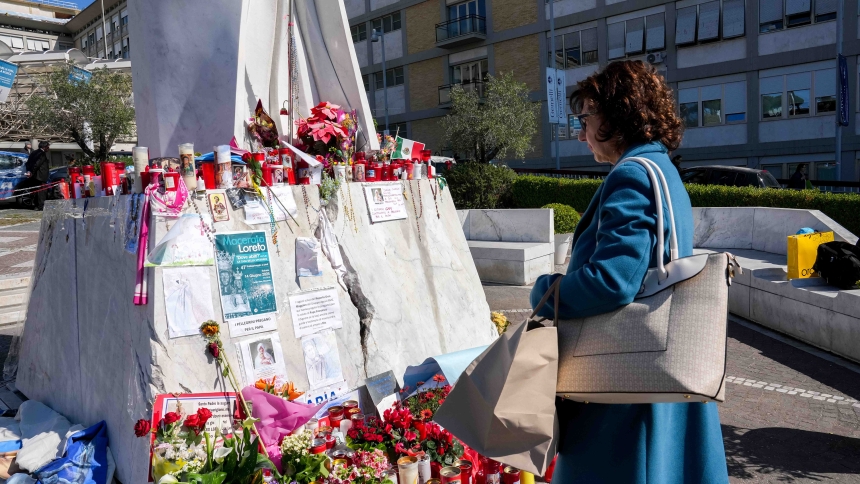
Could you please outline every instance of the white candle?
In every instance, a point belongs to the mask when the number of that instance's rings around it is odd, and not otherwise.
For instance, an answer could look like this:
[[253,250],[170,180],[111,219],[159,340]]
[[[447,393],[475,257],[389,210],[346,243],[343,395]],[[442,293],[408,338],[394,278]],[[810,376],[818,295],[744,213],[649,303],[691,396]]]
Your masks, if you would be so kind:
[[353,424],[351,420],[347,419],[343,419],[340,423],[340,431],[345,435],[347,434],[348,430],[352,428]]
[[399,478],[399,484],[418,484],[418,466],[417,457],[401,457],[397,462]]
[[132,151],[133,155],[134,168],[135,174],[133,192],[137,194],[142,193],[144,188],[142,185],[141,174],[148,165],[148,148],[139,146],[138,147],[134,147]]
[[194,158],[194,147],[193,143],[184,143],[179,145],[180,169],[180,173],[188,189],[192,191],[196,189],[197,185],[196,170]]

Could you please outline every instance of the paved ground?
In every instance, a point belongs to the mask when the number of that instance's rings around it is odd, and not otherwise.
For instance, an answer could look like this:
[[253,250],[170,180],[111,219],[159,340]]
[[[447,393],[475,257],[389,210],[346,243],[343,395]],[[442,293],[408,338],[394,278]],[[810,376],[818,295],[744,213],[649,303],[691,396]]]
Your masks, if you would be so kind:
[[[721,420],[730,479],[734,483],[819,482],[860,483],[860,366],[822,352],[784,336],[778,335],[747,321],[732,318],[729,327],[726,402],[720,405]],[[521,320],[528,316],[528,296],[530,288],[488,285],[484,289],[492,311],[502,311],[512,320]],[[565,266],[556,266],[556,272],[564,272]]]

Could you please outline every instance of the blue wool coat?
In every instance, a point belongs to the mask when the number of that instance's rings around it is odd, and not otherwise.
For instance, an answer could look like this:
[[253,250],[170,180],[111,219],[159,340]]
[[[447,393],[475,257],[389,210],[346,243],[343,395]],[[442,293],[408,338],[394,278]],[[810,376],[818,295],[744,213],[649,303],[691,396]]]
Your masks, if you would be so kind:
[[[553,484],[596,483],[722,484],[728,482],[727,469],[717,407],[714,403],[689,403],[618,405],[586,404],[564,401],[558,404],[562,433]],[[656,267],[656,207],[651,183],[644,168],[636,163],[627,163],[614,169],[598,189],[575,232],[570,262],[566,275],[541,275],[530,294],[533,308],[556,278],[563,277],[560,289],[559,317],[563,318],[586,317],[611,311],[632,302],[649,267]],[[666,177],[672,199],[680,257],[692,255],[693,225],[691,203],[677,171],[668,158],[666,148],[658,141],[630,148],[620,159],[635,156],[647,158],[657,163]],[[669,227],[667,207],[664,199],[665,260],[669,260]],[[540,315],[552,318],[553,306],[551,299]]]

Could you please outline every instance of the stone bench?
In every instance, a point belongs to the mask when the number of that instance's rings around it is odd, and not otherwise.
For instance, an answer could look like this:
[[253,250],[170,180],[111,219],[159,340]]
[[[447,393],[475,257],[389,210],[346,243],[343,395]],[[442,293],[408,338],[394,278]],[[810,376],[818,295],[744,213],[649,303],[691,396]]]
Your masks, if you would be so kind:
[[504,209],[502,210],[458,210],[458,215],[472,255],[477,271],[482,282],[487,282],[518,285],[527,285],[533,283],[538,276],[553,272],[554,239],[553,211],[549,209]]
[[787,280],[787,236],[795,234],[801,227],[809,227],[819,231],[833,231],[835,239],[855,243],[858,238],[820,211],[771,208],[694,208],[695,235],[694,239],[695,253],[729,251],[735,255],[744,269],[744,274],[737,274],[729,291],[729,308],[730,312],[823,349],[860,362],[860,290],[840,290],[827,284],[820,278]]

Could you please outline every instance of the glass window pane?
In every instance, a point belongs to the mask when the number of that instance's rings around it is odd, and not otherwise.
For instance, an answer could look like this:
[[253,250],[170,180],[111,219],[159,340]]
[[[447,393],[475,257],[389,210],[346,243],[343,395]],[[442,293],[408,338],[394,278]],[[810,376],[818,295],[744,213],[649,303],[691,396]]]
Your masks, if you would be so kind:
[[695,42],[697,11],[697,6],[692,6],[677,10],[676,27],[676,44],[680,45]]
[[646,16],[646,49],[647,51],[663,49],[665,46],[665,18],[663,13]]
[[577,138],[581,129],[581,127],[578,118],[574,115],[568,115],[568,121],[570,136],[571,140]]
[[386,32],[390,32],[392,29],[392,17],[390,16],[386,16],[385,18],[384,16],[382,20],[383,24],[383,31]]
[[762,94],[762,118],[777,118],[782,116],[782,93],[774,93],[770,94]]
[[608,36],[608,55],[609,59],[624,57],[625,53],[625,22],[618,22],[607,26]]
[[837,9],[837,0],[815,0],[815,15],[823,15],[832,13],[836,13]]
[[745,121],[745,113],[736,113],[734,114],[726,114],[726,122],[728,123],[741,122]]
[[819,70],[814,72],[814,92],[816,97],[821,96],[828,96],[835,95],[836,91],[836,71],[835,68],[832,69]]
[[768,172],[776,178],[783,178],[783,164],[766,164],[765,165],[761,165],[761,169]]
[[810,91],[808,90],[800,90],[788,91],[788,112],[789,116],[809,115],[810,103]]
[[789,16],[802,13],[809,13],[810,11],[811,4],[810,0],[785,0],[785,7],[786,15]]
[[374,19],[372,22],[372,28],[377,31],[377,32],[382,33],[382,19]]
[[398,12],[396,12],[392,15],[393,23],[393,30],[399,30],[401,27],[401,14],[398,10]]
[[644,48],[644,18],[639,18],[626,21],[626,34],[625,53],[629,54],[642,52]]
[[684,103],[680,104],[679,108],[680,112],[680,116],[685,126],[689,128],[698,127],[698,102],[692,102],[688,103]]
[[721,100],[718,99],[714,100],[702,101],[702,116],[703,126],[717,125],[722,124],[722,119]]
[[783,17],[783,0],[759,0],[760,20],[760,24],[764,24],[770,22],[782,21]]
[[825,113],[830,113],[836,111],[836,97],[831,95],[829,96],[816,97],[816,113],[820,114]]
[[597,29],[595,28],[585,30],[581,31],[581,46],[583,52],[593,51],[597,51]]
[[723,0],[723,38],[731,38],[744,35],[745,29],[744,30],[745,9],[744,0]]
[[724,108],[727,114],[745,113],[746,109],[746,83],[744,80],[739,82],[727,83],[724,87]]
[[717,39],[719,34],[720,0],[699,5],[698,40],[701,41]]
[[578,67],[581,65],[580,58],[580,51],[578,47],[573,48],[565,48],[565,68],[570,69]]
[[837,172],[837,166],[835,162],[825,162],[821,163],[815,163],[815,180],[829,180],[834,181],[838,179]]

